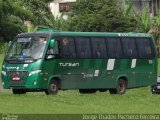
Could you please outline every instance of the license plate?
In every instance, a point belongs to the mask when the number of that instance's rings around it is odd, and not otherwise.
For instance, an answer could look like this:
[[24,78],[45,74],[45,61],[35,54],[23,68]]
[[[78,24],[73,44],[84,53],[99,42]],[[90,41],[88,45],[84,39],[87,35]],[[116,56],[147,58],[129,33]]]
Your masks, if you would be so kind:
[[160,89],[160,86],[157,86],[157,89]]
[[15,81],[19,81],[21,79],[18,77],[13,77],[12,80]]
[[13,80],[15,81],[11,80],[10,83],[10,85],[20,85],[24,84],[24,81],[20,80],[17,81]]

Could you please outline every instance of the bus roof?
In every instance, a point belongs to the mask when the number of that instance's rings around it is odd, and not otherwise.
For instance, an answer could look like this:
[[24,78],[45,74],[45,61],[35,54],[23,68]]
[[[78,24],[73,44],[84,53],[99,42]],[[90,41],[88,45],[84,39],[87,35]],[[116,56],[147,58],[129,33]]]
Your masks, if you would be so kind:
[[106,32],[67,32],[53,31],[55,32],[47,31],[37,31],[37,33],[42,33],[40,32],[45,33],[50,33],[54,36],[88,36],[103,37],[103,36],[110,37],[152,37],[152,35],[148,33],[135,33],[131,32],[127,33],[120,33]]

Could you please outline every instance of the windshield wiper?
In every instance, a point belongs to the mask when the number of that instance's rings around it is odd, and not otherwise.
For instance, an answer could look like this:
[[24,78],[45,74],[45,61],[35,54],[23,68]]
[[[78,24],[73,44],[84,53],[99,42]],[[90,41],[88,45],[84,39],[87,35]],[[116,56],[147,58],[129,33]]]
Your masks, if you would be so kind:
[[40,59],[41,59],[43,58],[38,58],[36,59],[31,56],[26,56],[26,58],[30,58],[34,61],[36,61]]
[[12,56],[10,57],[5,58],[8,60],[17,60],[17,56]]

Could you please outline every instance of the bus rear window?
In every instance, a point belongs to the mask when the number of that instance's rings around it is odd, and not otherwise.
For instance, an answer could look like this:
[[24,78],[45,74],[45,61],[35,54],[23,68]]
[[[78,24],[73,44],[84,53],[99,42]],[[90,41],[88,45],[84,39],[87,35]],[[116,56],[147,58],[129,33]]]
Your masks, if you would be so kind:
[[153,53],[150,40],[145,38],[139,38],[135,41],[137,42],[138,52],[139,58],[152,58],[153,57]]

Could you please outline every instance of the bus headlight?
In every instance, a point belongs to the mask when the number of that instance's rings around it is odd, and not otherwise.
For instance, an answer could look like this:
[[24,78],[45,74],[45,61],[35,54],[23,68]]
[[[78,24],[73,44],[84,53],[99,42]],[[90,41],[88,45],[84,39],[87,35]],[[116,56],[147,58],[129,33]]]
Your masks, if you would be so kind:
[[2,85],[4,85],[4,82],[2,82]]
[[6,71],[2,71],[2,73],[1,71],[2,75],[6,76]]
[[33,75],[34,74],[40,73],[42,71],[40,70],[36,70],[34,71],[30,71],[29,76]]

